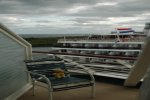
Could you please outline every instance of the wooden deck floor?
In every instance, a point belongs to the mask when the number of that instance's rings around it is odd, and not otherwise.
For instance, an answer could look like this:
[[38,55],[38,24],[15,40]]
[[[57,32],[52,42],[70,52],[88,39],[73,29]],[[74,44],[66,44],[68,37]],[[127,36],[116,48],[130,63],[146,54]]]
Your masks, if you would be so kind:
[[[136,100],[136,99],[138,95],[139,89],[137,88],[131,88],[122,86],[109,83],[101,82],[97,82],[96,85],[96,95],[94,99],[92,99],[90,98],[91,88],[88,87],[84,88],[70,90],[55,92],[53,94],[53,100]],[[30,90],[18,99],[16,100],[47,100],[48,95],[47,94],[47,89],[46,89],[42,87],[37,86],[36,88],[36,92],[35,96],[32,96],[32,91]]]

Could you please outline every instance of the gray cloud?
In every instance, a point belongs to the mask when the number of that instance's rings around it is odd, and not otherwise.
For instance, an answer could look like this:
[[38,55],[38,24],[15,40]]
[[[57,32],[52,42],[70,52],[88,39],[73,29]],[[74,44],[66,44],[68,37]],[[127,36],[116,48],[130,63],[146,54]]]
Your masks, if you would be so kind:
[[[102,32],[106,32],[110,31],[115,27],[119,26],[126,27],[132,27],[138,30],[141,30],[146,22],[150,20],[150,8],[149,3],[150,5],[150,0],[106,0],[53,0],[0,0],[0,22],[1,22],[5,24],[15,31],[19,33],[47,33],[60,33],[58,32],[65,33],[77,33]],[[35,29],[39,29],[38,31]]]

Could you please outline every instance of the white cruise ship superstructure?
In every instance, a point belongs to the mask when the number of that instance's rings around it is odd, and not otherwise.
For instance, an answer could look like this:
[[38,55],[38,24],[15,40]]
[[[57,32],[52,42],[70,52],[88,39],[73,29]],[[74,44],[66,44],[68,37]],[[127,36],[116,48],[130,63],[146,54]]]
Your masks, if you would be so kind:
[[56,47],[52,47],[52,49],[53,53],[62,55],[66,58],[72,59],[72,60],[84,65],[89,68],[90,68],[95,72],[94,74],[96,75],[110,77],[124,79],[126,79],[131,68],[131,64],[132,66],[135,62],[138,56],[139,55],[144,44],[144,40],[146,36],[144,33],[137,33],[129,31],[127,28],[118,28],[119,32],[117,32],[109,34],[97,35],[93,35],[82,37],[64,37],[63,39],[59,39],[58,41],[58,45]]

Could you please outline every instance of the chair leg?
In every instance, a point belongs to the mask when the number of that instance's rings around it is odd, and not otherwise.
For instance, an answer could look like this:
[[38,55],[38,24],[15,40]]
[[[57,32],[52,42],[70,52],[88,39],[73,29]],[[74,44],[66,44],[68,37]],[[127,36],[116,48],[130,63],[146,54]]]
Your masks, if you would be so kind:
[[52,95],[53,91],[51,88],[48,88],[48,100],[52,100],[53,99]]
[[33,86],[32,91],[34,97],[35,94],[35,80],[32,80],[32,84]]
[[92,91],[91,96],[93,99],[95,96],[95,83],[93,83],[92,88],[92,90],[91,93]]

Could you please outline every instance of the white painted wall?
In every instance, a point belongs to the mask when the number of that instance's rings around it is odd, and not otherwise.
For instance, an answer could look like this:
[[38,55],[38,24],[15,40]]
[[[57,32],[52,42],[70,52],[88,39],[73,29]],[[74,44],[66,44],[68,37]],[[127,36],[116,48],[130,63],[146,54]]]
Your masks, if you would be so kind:
[[141,87],[140,90],[138,98],[138,100],[150,100],[150,67],[149,70],[146,75]]
[[31,59],[32,55],[31,54],[31,46],[28,42],[27,44],[26,41],[22,40],[22,38],[17,36],[17,35],[9,30],[7,30],[7,28],[0,24],[0,100],[6,100],[4,99],[10,100],[14,100],[18,97],[23,93],[28,90],[31,86],[28,79],[30,79],[29,78],[26,72],[25,74],[26,67],[24,61],[24,60],[29,59]]

